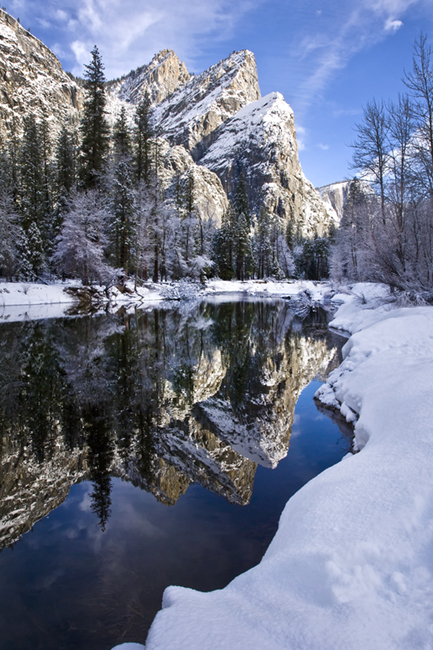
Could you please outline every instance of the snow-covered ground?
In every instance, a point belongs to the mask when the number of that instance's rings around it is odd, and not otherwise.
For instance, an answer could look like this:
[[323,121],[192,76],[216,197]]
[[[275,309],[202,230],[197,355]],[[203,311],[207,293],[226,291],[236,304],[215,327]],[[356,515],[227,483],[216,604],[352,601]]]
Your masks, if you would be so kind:
[[[149,282],[144,286],[134,288],[133,282],[126,283],[127,291],[123,293],[115,287],[109,289],[109,299],[102,288],[95,287],[100,292],[94,299],[104,305],[109,302],[112,309],[120,307],[152,306],[164,300],[182,300],[201,299],[212,296],[235,295],[266,297],[296,297],[306,291],[312,301],[320,302],[330,291],[330,283],[315,283],[308,281],[244,281],[232,281],[210,280],[206,285],[190,282],[172,282],[156,284]],[[65,316],[74,304],[78,304],[77,300],[65,290],[81,286],[76,282],[45,284],[18,282],[11,283],[3,282],[0,286],[0,322],[33,319],[51,318]]]
[[234,580],[224,589],[208,593],[177,587],[167,587],[163,599],[163,608],[156,617],[147,639],[146,650],[218,650],[264,650],[409,650],[433,648],[433,484],[431,468],[433,455],[433,307],[395,308],[390,305],[378,306],[380,294],[386,297],[385,288],[358,285],[351,296],[345,293],[336,297],[345,302],[337,313],[332,326],[347,330],[352,334],[344,349],[344,361],[319,391],[319,398],[327,404],[341,409],[348,419],[355,421],[355,446],[361,453],[350,455],[312,480],[288,501],[281,517],[278,531],[260,564]]

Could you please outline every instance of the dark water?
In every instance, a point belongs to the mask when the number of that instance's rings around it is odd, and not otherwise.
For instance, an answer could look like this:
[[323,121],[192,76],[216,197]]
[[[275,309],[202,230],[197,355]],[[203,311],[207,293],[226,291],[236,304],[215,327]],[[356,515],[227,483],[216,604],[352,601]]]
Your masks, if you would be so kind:
[[106,650],[123,641],[144,641],[167,584],[178,584],[204,590],[224,587],[235,576],[258,563],[276,531],[281,512],[288,498],[312,477],[341,458],[350,448],[350,442],[332,421],[316,409],[312,397],[320,382],[311,380],[336,361],[338,342],[326,329],[326,317],[319,312],[302,321],[282,301],[211,304],[168,310],[2,325],[0,331],[0,441],[0,649]]

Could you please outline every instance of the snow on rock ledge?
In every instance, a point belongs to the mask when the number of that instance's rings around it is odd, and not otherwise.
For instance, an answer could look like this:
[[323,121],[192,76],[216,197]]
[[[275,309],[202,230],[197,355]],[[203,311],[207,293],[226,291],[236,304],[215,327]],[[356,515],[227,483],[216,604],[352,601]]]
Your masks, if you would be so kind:
[[315,233],[321,235],[327,232],[332,224],[337,222],[337,216],[332,207],[324,204],[318,193],[304,176],[299,161],[293,111],[280,93],[274,92],[242,108],[216,130],[213,136],[214,142],[199,163],[213,171],[219,176],[228,195],[233,195],[237,186],[240,168],[245,170],[251,211],[258,213],[262,204],[272,213],[278,214],[285,222],[292,221],[294,231],[311,238]]
[[[433,486],[431,478],[431,459],[433,455],[433,308],[423,308],[389,310],[364,310],[365,324],[359,317],[356,326],[357,332],[346,345],[344,363],[330,375],[329,383],[339,403],[345,403],[360,416],[354,429],[360,453],[346,458],[311,481],[289,500],[281,517],[278,532],[260,564],[232,581],[225,589],[207,593],[171,586],[164,592],[163,607],[152,625],[146,645],[147,650],[241,649],[364,650],[391,650],[433,647],[433,580],[431,559],[433,555]],[[349,326],[346,308],[345,327]]]

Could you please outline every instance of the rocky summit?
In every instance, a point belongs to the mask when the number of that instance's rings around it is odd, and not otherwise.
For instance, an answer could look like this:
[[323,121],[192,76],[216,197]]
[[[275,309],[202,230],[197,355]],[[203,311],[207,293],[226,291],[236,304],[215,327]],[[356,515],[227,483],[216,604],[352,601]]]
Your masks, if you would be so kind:
[[[207,210],[218,224],[229,199],[233,197],[241,173],[246,177],[251,211],[257,215],[263,206],[287,223],[291,222],[293,231],[302,237],[327,234],[332,223],[338,221],[338,215],[332,202],[321,197],[304,176],[299,162],[293,111],[278,92],[261,97],[254,54],[249,51],[233,52],[229,57],[196,76],[191,74],[172,50],[163,50],[147,63],[119,79],[107,83],[107,108],[113,123],[123,105],[131,119],[136,106],[147,93],[152,103],[152,117],[156,134],[168,142],[164,149],[166,183],[170,183],[170,169],[180,165],[185,173],[192,172],[199,182],[204,214]],[[23,116],[31,110],[37,117],[48,117],[54,133],[65,120],[78,121],[82,110],[83,94],[80,81],[65,72],[55,55],[2,9],[0,13],[0,75],[1,81],[0,104],[1,132],[7,134],[14,123],[19,132]]]

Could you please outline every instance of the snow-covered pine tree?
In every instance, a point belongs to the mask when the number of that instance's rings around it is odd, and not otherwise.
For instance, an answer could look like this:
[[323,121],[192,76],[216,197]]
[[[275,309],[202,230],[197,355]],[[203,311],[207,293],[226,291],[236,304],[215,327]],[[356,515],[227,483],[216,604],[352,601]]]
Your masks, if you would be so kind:
[[53,260],[55,266],[59,272],[68,276],[80,278],[84,285],[88,285],[95,281],[106,283],[113,273],[104,260],[104,249],[106,244],[103,225],[106,218],[106,210],[100,194],[97,190],[88,190],[90,191],[77,193],[73,199],[71,209],[65,217],[61,233],[58,238]]
[[16,273],[18,268],[18,262],[19,244],[23,235],[20,225],[20,219],[14,207],[12,196],[6,187],[0,185],[0,276],[3,276],[11,280]]
[[84,102],[83,113],[79,129],[81,136],[79,175],[83,189],[92,189],[100,184],[101,176],[106,169],[107,157],[109,149],[109,136],[110,132],[105,110],[106,102],[104,66],[98,49],[96,45],[91,52],[92,58],[90,64],[85,66],[85,80],[84,85],[86,97]]
[[134,155],[134,165],[135,179],[138,184],[142,181],[149,184],[152,165],[152,139],[154,134],[151,123],[150,115],[151,101],[147,91],[146,94],[138,105],[136,111],[134,118],[135,123],[134,136],[134,142],[135,146]]
[[115,266],[123,269],[127,276],[130,272],[134,257],[132,249],[136,231],[136,219],[132,178],[132,148],[130,131],[127,123],[125,107],[122,107],[120,114],[114,125],[113,134],[113,175],[111,197],[111,205],[109,223],[109,237],[111,253]]
[[223,214],[221,228],[215,233],[213,245],[213,258],[216,264],[219,277],[223,280],[231,280],[234,276],[234,235],[233,228],[235,220],[233,206],[230,201],[226,212]]
[[272,249],[270,239],[270,234],[271,222],[270,215],[267,209],[263,206],[260,211],[257,221],[256,230],[254,234],[252,245],[255,273],[258,279],[268,277],[271,264]]
[[241,173],[238,183],[233,204],[235,221],[233,225],[234,245],[234,262],[236,277],[239,280],[244,280],[252,271],[251,236],[250,237],[251,222],[245,177],[244,173]]
[[54,160],[55,192],[56,200],[52,227],[53,235],[53,241],[55,241],[61,230],[64,217],[70,208],[71,194],[76,187],[77,177],[77,138],[76,133],[70,130],[67,125],[63,125],[56,144]]
[[43,169],[42,146],[39,130],[34,115],[30,114],[24,118],[24,127],[19,159],[20,173],[19,191],[21,212],[22,212],[24,229],[27,231],[33,222],[37,224],[40,231],[42,231],[45,214],[44,209],[44,178]]

